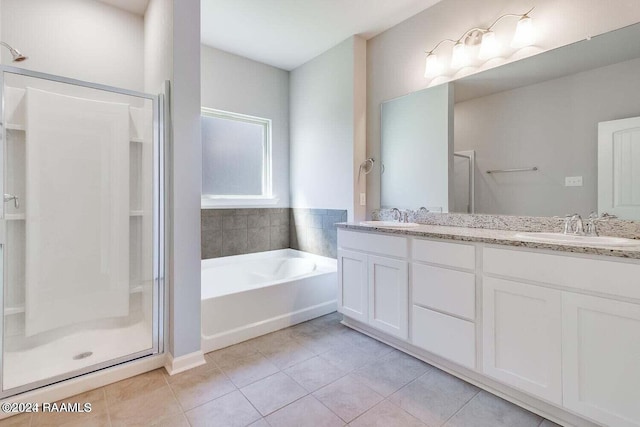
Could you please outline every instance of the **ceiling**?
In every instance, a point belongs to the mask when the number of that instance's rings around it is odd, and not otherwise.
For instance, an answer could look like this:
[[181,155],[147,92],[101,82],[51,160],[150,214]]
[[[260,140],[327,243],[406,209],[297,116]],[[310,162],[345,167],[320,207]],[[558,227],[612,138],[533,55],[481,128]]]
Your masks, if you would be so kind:
[[201,40],[203,44],[287,70],[294,69],[353,35],[358,34],[368,39],[437,3],[442,0],[201,0]]
[[149,2],[149,0],[99,0],[99,1],[130,12],[134,13],[138,15],[144,15]]

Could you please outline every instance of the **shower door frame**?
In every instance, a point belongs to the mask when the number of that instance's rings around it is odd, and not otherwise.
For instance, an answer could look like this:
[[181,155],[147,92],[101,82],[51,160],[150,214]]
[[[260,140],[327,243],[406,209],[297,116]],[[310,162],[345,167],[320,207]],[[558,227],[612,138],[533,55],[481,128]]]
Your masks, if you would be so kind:
[[[165,94],[156,95],[100,84],[9,66],[0,65],[0,195],[4,195],[5,185],[6,124],[4,120],[5,105],[4,90],[5,73],[40,79],[150,100],[153,106],[153,265],[152,306],[152,348],[92,365],[42,380],[5,390],[3,386],[4,362],[4,334],[5,318],[4,296],[6,271],[6,233],[5,202],[0,205],[0,244],[2,244],[2,282],[0,289],[0,400],[25,392],[152,355],[164,353],[165,317],[165,214],[164,210],[165,198],[165,142],[164,138],[165,122]],[[165,91],[169,88],[165,85]]]

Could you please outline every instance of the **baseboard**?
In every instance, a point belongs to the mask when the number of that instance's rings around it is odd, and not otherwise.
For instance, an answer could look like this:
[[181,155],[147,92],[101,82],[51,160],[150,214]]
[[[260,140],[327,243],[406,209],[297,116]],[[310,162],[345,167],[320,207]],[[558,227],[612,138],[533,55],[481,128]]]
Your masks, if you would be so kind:
[[203,351],[197,351],[185,355],[174,358],[169,352],[167,355],[166,362],[164,366],[166,370],[169,375],[174,375],[188,370],[204,364],[206,363]]
[[331,301],[305,308],[300,310],[250,324],[214,335],[203,336],[201,346],[203,352],[205,353],[230,346],[269,333],[334,312],[337,308],[337,300]]
[[[8,402],[15,403],[40,402],[53,402],[95,389],[138,375],[163,367],[165,364],[166,354],[160,354],[142,358],[81,376],[4,399],[0,403]],[[0,419],[16,414],[8,414],[0,412]]]

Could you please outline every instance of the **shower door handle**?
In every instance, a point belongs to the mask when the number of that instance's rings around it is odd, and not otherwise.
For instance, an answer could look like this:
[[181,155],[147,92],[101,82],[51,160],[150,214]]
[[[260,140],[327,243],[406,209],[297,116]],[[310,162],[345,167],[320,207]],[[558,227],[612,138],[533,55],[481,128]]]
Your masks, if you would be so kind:
[[13,200],[15,208],[18,209],[20,205],[19,202],[19,197],[14,195],[4,193],[4,201],[5,203],[10,201]]

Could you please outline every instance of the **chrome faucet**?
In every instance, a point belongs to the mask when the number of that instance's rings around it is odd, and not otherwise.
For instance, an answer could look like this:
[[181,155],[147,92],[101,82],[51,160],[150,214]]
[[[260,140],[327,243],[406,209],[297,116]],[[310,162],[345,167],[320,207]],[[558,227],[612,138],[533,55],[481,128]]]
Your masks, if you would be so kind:
[[564,230],[563,233],[567,234],[585,235],[584,228],[584,224],[582,218],[579,214],[575,213],[575,214],[565,216]]
[[593,211],[589,214],[586,230],[586,236],[599,236],[598,224],[602,222],[607,222],[608,220],[617,218],[617,216],[609,214],[605,212],[598,216],[597,212]]
[[393,216],[393,218],[399,222],[402,216],[402,215],[401,211],[397,208],[393,208],[391,209]]

